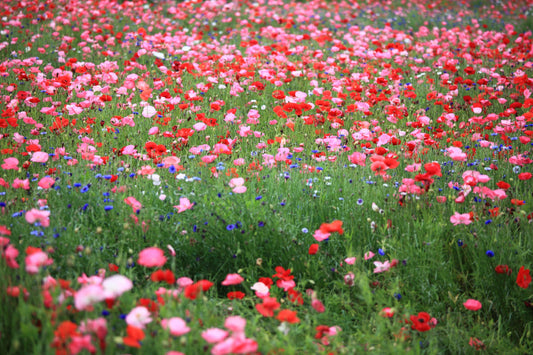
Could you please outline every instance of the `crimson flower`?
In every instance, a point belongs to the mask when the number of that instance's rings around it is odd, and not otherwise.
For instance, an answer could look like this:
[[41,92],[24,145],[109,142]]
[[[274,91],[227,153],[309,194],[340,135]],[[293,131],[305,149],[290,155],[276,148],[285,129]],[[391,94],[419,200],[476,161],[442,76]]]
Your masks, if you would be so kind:
[[411,315],[410,318],[411,324],[412,322],[411,327],[413,330],[417,330],[421,332],[429,331],[432,327],[431,320],[431,316],[426,312],[419,312],[419,314],[415,316],[416,315]]
[[529,269],[525,269],[522,265],[518,273],[516,282],[519,287],[526,289],[528,288],[532,280]]

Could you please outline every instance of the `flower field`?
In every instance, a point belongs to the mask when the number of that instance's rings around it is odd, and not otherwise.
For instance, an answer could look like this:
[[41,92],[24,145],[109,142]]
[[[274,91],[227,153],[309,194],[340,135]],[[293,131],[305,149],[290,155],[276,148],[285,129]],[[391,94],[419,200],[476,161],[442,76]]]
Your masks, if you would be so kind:
[[0,3],[0,298],[0,354],[352,354],[357,353],[444,354],[487,353],[524,354],[533,352],[533,296],[530,270],[533,266],[533,3],[529,1],[372,1],[216,0],[212,1],[12,0]]

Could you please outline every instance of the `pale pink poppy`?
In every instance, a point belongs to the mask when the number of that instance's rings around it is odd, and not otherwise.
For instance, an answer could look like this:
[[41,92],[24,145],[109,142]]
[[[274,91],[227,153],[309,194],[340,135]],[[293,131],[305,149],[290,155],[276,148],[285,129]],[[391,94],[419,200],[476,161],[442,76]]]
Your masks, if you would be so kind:
[[319,228],[317,231],[316,229],[313,235],[313,236],[316,240],[320,242],[329,238],[331,234],[331,233],[321,231]]
[[180,198],[180,204],[178,205],[172,206],[178,210],[178,211],[176,212],[181,213],[189,209],[192,209],[194,205],[195,204],[191,203],[189,199],[185,197],[181,197],[183,198]]
[[368,260],[374,257],[375,254],[371,251],[368,251],[368,252],[364,254],[364,259],[367,260]]
[[151,315],[149,311],[146,307],[140,306],[132,309],[125,319],[127,324],[144,330],[146,324],[150,323],[152,320]]
[[179,278],[178,278],[177,282],[176,282],[180,288],[184,288],[188,286],[193,284],[194,282],[193,280],[187,277],[181,277]]
[[460,214],[457,212],[455,212],[450,218],[450,222],[454,224],[453,225],[465,224],[466,225],[473,223],[472,222],[470,218],[470,214],[468,213]]
[[229,334],[227,331],[217,328],[209,328],[201,333],[202,338],[207,342],[211,344],[218,343],[226,339]]
[[174,336],[180,336],[188,333],[190,330],[186,323],[182,318],[177,317],[173,317],[168,319],[163,319],[161,320],[161,324],[164,329],[169,330],[170,334]]
[[222,285],[226,286],[233,285],[237,285],[243,282],[244,280],[245,279],[238,274],[228,274],[225,279],[226,280],[222,281]]
[[228,329],[232,331],[234,333],[244,333],[244,331],[246,324],[246,319],[243,318],[239,316],[229,316],[225,321],[224,326]]
[[150,247],[143,250],[139,253],[138,264],[147,267],[161,267],[166,263],[167,259],[164,255],[164,251],[156,247]]
[[87,284],[75,293],[74,298],[74,304],[77,310],[80,311],[90,309],[91,306],[104,300],[105,300],[106,296],[101,285],[97,284]]
[[270,292],[269,288],[265,284],[261,282],[257,282],[250,288],[253,290],[254,290],[257,297],[262,298],[269,296],[269,292]]
[[193,125],[193,129],[196,131],[202,131],[206,129],[207,127],[207,125],[206,124],[202,122],[199,122]]
[[245,180],[244,179],[239,177],[240,178],[232,178],[229,183],[229,186],[234,189],[232,191],[235,193],[242,193],[246,192],[247,188],[244,185]]
[[142,115],[142,116],[146,118],[150,118],[157,114],[157,113],[156,109],[152,106],[146,106],[143,108]]
[[233,164],[237,166],[241,166],[245,164],[245,159],[243,158],[238,158],[233,161]]
[[388,260],[384,262],[376,261],[374,261],[375,269],[374,268],[373,273],[379,273],[384,272],[389,270],[390,266],[391,266],[389,261]]
[[40,163],[45,163],[48,161],[49,157],[48,153],[40,151],[38,152],[34,152],[31,158],[32,163],[33,162]]
[[125,276],[117,274],[109,277],[104,280],[101,285],[103,288],[106,298],[110,298],[114,299],[133,288],[133,284],[131,280]]

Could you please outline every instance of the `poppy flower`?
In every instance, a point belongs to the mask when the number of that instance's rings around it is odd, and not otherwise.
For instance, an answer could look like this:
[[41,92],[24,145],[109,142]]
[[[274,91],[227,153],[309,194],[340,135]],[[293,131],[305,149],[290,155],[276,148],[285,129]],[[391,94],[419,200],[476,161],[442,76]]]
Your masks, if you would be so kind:
[[276,298],[274,297],[264,297],[262,303],[255,306],[258,312],[265,317],[271,317],[274,315],[274,311],[280,307],[280,303],[278,303]]
[[164,251],[156,247],[150,247],[141,251],[139,254],[138,264],[147,267],[161,267],[166,263],[167,259],[164,255]]
[[232,300],[235,299],[243,299],[245,297],[245,293],[244,293],[240,291],[232,291],[234,292],[229,292],[227,295],[228,299]]
[[297,316],[297,312],[286,309],[285,309],[281,311],[280,311],[276,317],[280,322],[285,322],[293,324],[298,322],[299,324],[300,320]]
[[411,327],[413,330],[417,330],[421,332],[425,332],[431,330],[432,326],[430,322],[431,321],[431,317],[428,313],[424,312],[419,312],[419,314],[417,315],[411,315],[410,318],[411,323]]
[[463,303],[464,307],[469,310],[474,311],[476,311],[482,308],[482,303],[474,299],[468,299],[467,301]]
[[318,252],[319,248],[319,245],[315,243],[313,244],[311,244],[311,246],[309,248],[308,254],[310,255],[314,255]]
[[528,288],[532,280],[529,269],[525,269],[522,265],[518,273],[516,282],[519,287],[526,289]]

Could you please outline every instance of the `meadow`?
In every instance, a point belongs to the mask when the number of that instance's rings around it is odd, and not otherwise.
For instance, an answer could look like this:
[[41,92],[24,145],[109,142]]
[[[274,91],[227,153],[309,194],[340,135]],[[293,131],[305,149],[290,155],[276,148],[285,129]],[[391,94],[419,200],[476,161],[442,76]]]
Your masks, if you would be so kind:
[[533,352],[533,296],[530,270],[533,265],[533,141],[533,26],[531,1],[299,1],[290,0],[224,1],[11,0],[0,3],[0,315],[0,354],[352,354],[356,353],[399,354],[525,354]]

